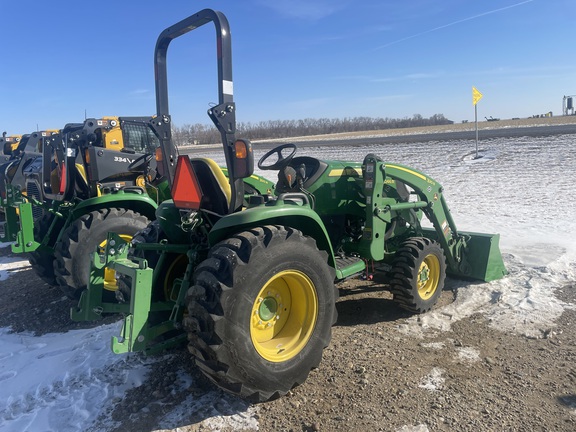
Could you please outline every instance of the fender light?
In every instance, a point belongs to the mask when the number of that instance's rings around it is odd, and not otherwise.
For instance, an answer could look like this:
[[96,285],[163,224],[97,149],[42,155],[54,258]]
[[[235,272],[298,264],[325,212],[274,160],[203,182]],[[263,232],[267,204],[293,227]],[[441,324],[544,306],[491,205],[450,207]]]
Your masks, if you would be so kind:
[[188,156],[182,155],[178,157],[175,175],[172,190],[172,194],[173,200],[177,208],[185,208],[195,210],[199,210],[202,197],[202,192],[190,160]]
[[165,167],[163,161],[163,155],[162,148],[158,146],[155,150],[155,159],[157,163],[157,171],[160,177],[165,177],[166,173],[165,171]]
[[234,176],[237,178],[244,178],[249,177],[253,174],[254,168],[254,158],[251,144],[249,140],[243,139],[237,139],[234,143]]

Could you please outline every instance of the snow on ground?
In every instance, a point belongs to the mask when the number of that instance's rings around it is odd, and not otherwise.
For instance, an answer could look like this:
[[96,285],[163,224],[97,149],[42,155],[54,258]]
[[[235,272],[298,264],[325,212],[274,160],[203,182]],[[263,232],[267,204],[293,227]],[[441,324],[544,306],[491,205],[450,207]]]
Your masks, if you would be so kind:
[[[30,267],[28,260],[24,260],[20,257],[0,257],[0,281],[8,279],[8,278],[12,273],[24,270]],[[0,243],[0,248],[4,243]]]
[[[120,401],[128,389],[142,385],[151,364],[162,361],[163,357],[145,357],[138,355],[119,356],[112,353],[110,346],[112,336],[118,334],[118,324],[110,324],[91,329],[73,330],[63,334],[49,334],[39,337],[23,333],[12,333],[6,328],[0,329],[0,431],[10,431],[75,432],[89,429],[95,432],[103,432],[119,426],[113,419],[102,420],[101,414],[111,411],[114,405]],[[257,429],[256,408],[229,396],[222,397],[222,392],[212,391],[195,398],[191,393],[183,403],[159,420],[160,429],[171,429],[180,426],[183,418],[203,418],[205,427],[217,431],[225,426],[245,430]],[[189,376],[179,373],[174,392],[189,388],[195,384]]]
[[48,334],[41,337],[35,337],[29,334],[15,334],[6,329],[0,329],[0,429],[14,431],[40,430],[47,431],[76,431],[83,430],[94,421],[109,401],[122,396],[129,387],[140,385],[146,374],[146,366],[139,358],[114,356],[109,348],[111,337],[117,330],[117,325],[107,325],[95,329],[70,331],[65,334]]
[[[457,292],[455,302],[399,325],[398,331],[427,338],[448,332],[454,322],[478,313],[485,315],[495,328],[531,337],[541,337],[553,330],[556,320],[565,308],[574,307],[554,297],[555,290],[576,280],[576,246],[573,241],[576,230],[576,204],[572,198],[576,157],[573,135],[539,138],[504,138],[480,142],[480,159],[476,159],[472,141],[457,141],[364,146],[310,147],[300,152],[320,158],[361,161],[367,153],[376,153],[384,160],[410,166],[427,174],[442,184],[455,221],[461,230],[501,234],[501,248],[509,273],[505,279],[488,283],[476,283],[448,280],[448,287]],[[118,331],[117,323],[92,329],[34,337],[28,334],[14,334],[8,329],[0,329],[0,431],[40,430],[44,431],[109,430],[114,424],[94,423],[99,414],[104,413],[130,388],[144,381],[151,361],[138,356],[114,356],[109,349],[110,337]],[[258,425],[255,408],[244,405],[233,406],[216,391],[197,398],[191,395],[163,419],[161,428],[181,427],[181,419],[198,411],[206,429],[256,429]],[[8,278],[10,273],[27,267],[27,262],[17,258],[0,261],[0,281]],[[420,385],[427,390],[438,391],[444,380],[441,369],[434,369]],[[454,361],[475,362],[479,355],[475,347],[461,347]],[[205,155],[224,163],[220,150],[211,150]],[[195,385],[187,377],[181,377],[181,386]],[[444,349],[444,342],[435,342],[434,349]],[[269,178],[274,178],[272,172],[259,172]],[[263,154],[256,148],[256,159]]]

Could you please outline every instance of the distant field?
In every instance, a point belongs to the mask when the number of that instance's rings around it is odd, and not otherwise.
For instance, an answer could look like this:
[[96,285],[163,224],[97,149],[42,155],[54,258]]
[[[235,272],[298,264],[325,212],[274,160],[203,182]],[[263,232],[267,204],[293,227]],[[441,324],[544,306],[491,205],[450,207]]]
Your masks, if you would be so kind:
[[[475,131],[475,125],[473,121],[466,123],[456,123],[449,125],[427,126],[395,129],[373,130],[367,131],[341,133],[326,135],[334,139],[341,138],[371,136],[390,136],[413,135],[433,133]],[[478,130],[517,128],[540,126],[547,126],[571,124],[576,124],[576,115],[574,116],[562,116],[542,118],[533,118],[512,120],[486,121],[478,121]],[[287,140],[295,140],[300,137],[292,137]],[[313,138],[319,138],[323,136],[316,136]]]
[[[475,122],[457,123],[449,125],[427,126],[407,128],[376,130],[354,132],[338,133],[323,135],[293,137],[257,140],[252,143],[262,148],[273,146],[285,142],[292,142],[302,146],[319,143],[335,145],[342,144],[349,144],[353,142],[365,144],[372,142],[392,142],[467,139],[474,139]],[[574,116],[562,116],[543,118],[533,118],[512,120],[508,119],[496,121],[478,121],[478,131],[486,131],[480,134],[480,139],[508,136],[519,136],[523,134],[535,136],[547,135],[548,131],[544,130],[547,126],[551,127],[550,134],[572,134],[576,133],[575,127],[576,123],[576,115]],[[219,148],[222,144],[205,144],[190,146],[180,146],[180,151],[184,153],[195,153],[210,148]],[[529,133],[522,129],[531,128]],[[566,126],[565,130],[562,126]]]

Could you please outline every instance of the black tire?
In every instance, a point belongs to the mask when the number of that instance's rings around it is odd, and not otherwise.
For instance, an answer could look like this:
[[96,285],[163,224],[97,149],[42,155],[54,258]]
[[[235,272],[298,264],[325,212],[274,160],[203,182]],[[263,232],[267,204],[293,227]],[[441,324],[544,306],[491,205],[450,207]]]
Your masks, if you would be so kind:
[[423,237],[415,237],[407,240],[397,252],[392,265],[390,286],[394,301],[401,307],[413,313],[424,313],[431,309],[436,303],[443,289],[446,275],[446,262],[442,248],[437,242]]
[[[149,221],[146,217],[131,210],[112,208],[93,211],[80,217],[68,226],[55,246],[55,256],[54,269],[58,286],[70,299],[78,299],[83,291],[87,289],[91,265],[90,259],[91,255],[102,243],[106,241],[108,232],[114,232],[131,238],[139,231],[144,229]],[[105,291],[106,299],[112,301],[115,297],[114,291]]]
[[[54,270],[54,254],[52,251],[38,250],[28,254],[28,259],[37,276],[50,286],[57,286],[56,278]],[[45,236],[46,236],[55,216],[49,213],[45,213],[35,224],[34,229],[34,237],[37,242],[42,242]],[[47,246],[52,247],[58,235],[59,231],[64,224],[64,219],[59,218],[54,230],[50,233],[52,238],[48,240]]]
[[[332,326],[336,319],[335,303],[338,294],[334,284],[334,270],[328,265],[326,252],[318,250],[315,240],[290,227],[266,226],[239,233],[213,247],[208,258],[199,265],[194,274],[194,284],[189,290],[186,299],[188,314],[184,319],[184,326],[189,338],[189,349],[202,372],[214,383],[225,390],[256,403],[278,398],[305,381],[311,369],[320,365],[323,349],[330,343]],[[285,336],[289,341],[279,349],[277,337]]]

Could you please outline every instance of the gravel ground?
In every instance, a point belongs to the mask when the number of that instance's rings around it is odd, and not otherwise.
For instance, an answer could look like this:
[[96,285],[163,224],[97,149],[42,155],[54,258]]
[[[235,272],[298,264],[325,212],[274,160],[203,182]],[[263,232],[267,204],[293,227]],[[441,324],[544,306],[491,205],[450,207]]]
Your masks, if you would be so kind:
[[[260,431],[333,431],[366,430],[423,432],[428,431],[574,431],[576,425],[576,310],[568,308],[558,321],[556,327],[539,339],[499,331],[490,326],[487,318],[479,314],[455,322],[449,332],[431,332],[425,338],[397,331],[411,316],[397,308],[383,285],[369,285],[361,280],[350,280],[341,284],[341,297],[337,304],[339,318],[333,329],[333,337],[319,368],[312,371],[307,381],[283,398],[255,407]],[[152,366],[152,371],[143,385],[128,392],[112,412],[104,414],[122,423],[116,431],[155,431],[160,417],[185,399],[190,394],[170,389],[176,371],[186,371],[196,384],[191,391],[199,397],[214,389],[193,366],[186,349],[174,350]],[[1,283],[5,300],[0,304],[0,327],[12,326],[14,331],[32,331],[38,335],[94,325],[89,323],[76,324],[67,317],[71,303],[56,290],[42,283],[30,268],[11,275],[9,284]],[[234,426],[209,426],[201,415],[172,431],[185,432],[215,430],[240,430]],[[459,295],[457,285],[449,283],[436,308],[454,303]],[[555,294],[561,301],[576,304],[575,285],[567,285]],[[221,393],[223,401],[236,398]],[[5,247],[0,254],[10,255]],[[218,411],[226,414],[225,406]]]

